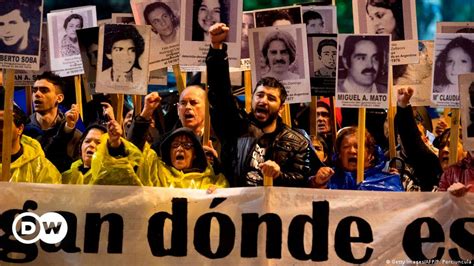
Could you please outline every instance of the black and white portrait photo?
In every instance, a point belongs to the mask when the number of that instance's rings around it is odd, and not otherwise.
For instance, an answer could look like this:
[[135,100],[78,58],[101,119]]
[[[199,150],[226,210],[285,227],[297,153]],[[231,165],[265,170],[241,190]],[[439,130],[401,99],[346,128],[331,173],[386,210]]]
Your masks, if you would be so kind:
[[[390,47],[390,35],[363,35],[341,34],[338,36],[339,56],[337,78],[337,94],[348,94],[352,96],[348,100],[358,104],[365,102],[372,102],[372,104],[365,107],[380,108],[388,105],[383,99],[387,100],[388,69],[389,65],[388,58]],[[370,94],[384,94],[384,96],[375,98],[375,96],[370,97]],[[356,107],[350,104],[342,107]],[[338,100],[343,100],[344,96],[340,99],[338,95]]]
[[414,40],[418,39],[416,23],[416,9],[415,0],[353,0],[353,6],[354,24],[355,32],[370,34],[390,34],[392,38],[392,41],[409,40]]
[[131,3],[133,14],[138,25],[150,25],[152,30],[151,37],[151,43],[158,49],[152,49],[150,52],[150,70],[158,69],[170,66],[178,63],[179,55],[180,16],[181,5],[179,0],[133,0]]
[[301,17],[301,6],[292,6],[290,7],[285,7],[265,9],[261,9],[255,12],[255,17],[256,27],[282,26],[287,25],[298,24],[302,22]]
[[436,25],[436,32],[439,33],[474,33],[474,22],[437,22]]
[[469,151],[474,151],[474,73],[469,73],[465,74],[459,74],[460,94],[460,107],[462,130],[462,137],[464,150]]
[[106,93],[146,94],[148,75],[148,65],[150,29],[144,26],[121,24],[107,24],[99,28],[99,49],[97,71],[97,78],[96,91]]
[[[262,78],[267,77],[272,77],[282,82],[285,86],[291,81],[292,85],[288,86],[290,101],[304,102],[306,96],[306,91],[309,92],[304,86],[309,86],[309,67],[308,60],[304,60],[308,57],[306,31],[305,26],[301,24],[294,25],[267,27],[250,29],[250,55],[252,66],[252,82],[255,83]],[[302,94],[300,98],[291,98],[293,93],[298,93],[293,89],[300,90]]]
[[97,25],[96,11],[95,6],[85,6],[72,9],[59,11],[48,13],[48,25],[49,41],[51,68],[57,74],[61,76],[70,76],[84,73],[83,72],[81,61],[79,45],[76,30],[98,26]]
[[433,73],[433,100],[436,104],[438,106],[450,107],[459,106],[459,91],[458,76],[461,74],[474,72],[474,66],[473,62],[474,58],[474,38],[473,34],[451,33],[442,33],[436,34],[435,45],[435,61]]
[[302,17],[307,29],[307,34],[332,33],[337,33],[336,10],[336,6],[326,6],[306,5],[302,5]]
[[244,12],[242,18],[242,27],[241,48],[241,59],[248,58],[249,58],[249,36],[248,38],[249,33],[249,29],[255,28],[255,24],[254,13],[252,12]]
[[240,61],[242,29],[242,18],[243,0],[182,0],[183,6],[181,9],[180,24],[181,31],[180,38],[179,63],[187,71],[205,71],[205,59],[210,41],[209,28],[216,23],[223,23],[229,26],[229,31],[225,42],[228,47],[229,65],[236,68],[240,68]]
[[23,62],[12,63],[0,60],[0,68],[6,68],[28,70],[38,70],[39,66],[40,42],[41,34],[42,16],[43,4],[42,0],[33,0],[29,1],[23,0],[9,0],[0,2],[0,54],[10,54],[32,56],[36,56],[30,60],[18,60]]
[[78,42],[79,42],[80,52],[84,70],[84,74],[88,82],[84,85],[87,89],[93,93],[94,91],[92,90],[95,86],[97,67],[98,55],[98,45],[99,27],[92,27],[85,29],[77,30]]
[[312,95],[325,96],[334,96],[336,79],[337,53],[338,46],[337,45],[337,34],[309,34],[308,37],[310,77],[311,81]]

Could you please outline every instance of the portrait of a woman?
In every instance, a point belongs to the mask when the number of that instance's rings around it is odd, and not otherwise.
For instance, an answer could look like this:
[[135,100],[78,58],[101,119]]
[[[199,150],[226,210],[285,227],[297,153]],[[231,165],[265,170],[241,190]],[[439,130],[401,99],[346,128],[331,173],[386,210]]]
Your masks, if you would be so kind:
[[193,3],[193,17],[192,40],[195,41],[210,41],[210,38],[208,30],[214,24],[220,22],[229,25],[228,4],[228,0],[195,0]]
[[402,0],[367,0],[366,7],[366,14],[368,22],[368,33],[373,34],[390,34],[392,37],[392,41],[403,40],[405,39],[403,17],[403,13]]
[[78,14],[71,14],[66,18],[64,22],[63,27],[66,33],[63,37],[61,41],[61,56],[68,56],[79,55],[80,51],[77,37],[76,30],[82,29],[84,24],[83,17]]
[[474,68],[473,62],[474,58],[474,45],[472,41],[464,37],[460,36],[453,39],[449,42],[441,52],[436,59],[434,74],[433,79],[434,84],[433,93],[458,94],[458,75],[473,72]]

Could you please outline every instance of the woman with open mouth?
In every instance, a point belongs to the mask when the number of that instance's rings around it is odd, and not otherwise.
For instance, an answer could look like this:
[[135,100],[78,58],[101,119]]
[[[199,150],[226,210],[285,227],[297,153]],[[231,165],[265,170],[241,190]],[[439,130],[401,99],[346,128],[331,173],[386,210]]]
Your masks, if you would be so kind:
[[230,187],[227,179],[221,174],[216,174],[209,163],[203,148],[197,137],[191,129],[183,127],[174,131],[167,137],[163,141],[160,147],[161,154],[161,158],[158,158],[158,170],[156,186],[180,188],[207,189],[211,189],[219,187]]

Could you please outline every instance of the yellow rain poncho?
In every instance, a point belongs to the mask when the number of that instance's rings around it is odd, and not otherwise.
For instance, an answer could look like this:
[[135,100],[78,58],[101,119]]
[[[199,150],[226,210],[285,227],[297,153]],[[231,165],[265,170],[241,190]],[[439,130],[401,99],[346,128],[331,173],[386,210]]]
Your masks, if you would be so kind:
[[[194,133],[190,129],[182,127],[172,132],[162,143],[160,148],[161,150],[162,158],[158,157],[158,176],[156,186],[167,187],[182,188],[207,189],[211,186],[222,187],[229,187],[229,184],[226,178],[222,174],[216,175],[211,165],[207,162],[207,158],[201,144]],[[194,153],[195,157],[193,161],[193,168],[186,171],[182,171],[177,169],[172,166],[170,156],[171,142],[180,135],[186,135],[192,140],[194,147]]]
[[[44,152],[41,147],[40,143],[36,140],[25,135],[22,135],[20,140],[23,150],[23,154],[17,159],[11,163],[10,170],[11,177],[9,182],[21,182],[38,183],[61,184],[61,175],[54,165],[46,158]],[[0,165],[0,172],[1,170],[1,163]]]
[[[101,137],[101,141],[93,157],[91,165],[91,169],[84,174],[78,169],[83,164],[82,160],[78,160],[71,165],[71,169],[63,173],[64,183],[71,184],[84,184],[115,185],[134,185],[143,186],[143,185],[152,186],[149,173],[153,171],[153,163],[150,163],[147,157],[143,156],[143,153],[133,144],[122,138],[121,140],[125,147],[125,157],[116,157],[110,156],[107,144],[109,137],[107,133]],[[148,148],[147,152],[148,156],[153,162],[153,153],[156,158],[156,154]],[[144,169],[149,166],[151,169]],[[142,164],[145,168],[140,167]]]

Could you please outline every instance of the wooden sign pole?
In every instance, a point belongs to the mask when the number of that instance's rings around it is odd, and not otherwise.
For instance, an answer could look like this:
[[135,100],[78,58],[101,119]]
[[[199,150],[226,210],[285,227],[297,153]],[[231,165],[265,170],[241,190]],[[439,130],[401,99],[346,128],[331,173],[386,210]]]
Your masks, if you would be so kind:
[[250,113],[251,109],[252,88],[251,77],[251,71],[249,70],[245,70],[244,73],[244,77],[245,95],[245,109],[247,113]]
[[185,71],[183,74],[181,71],[179,64],[177,64],[172,66],[176,81],[176,85],[178,90],[179,95],[186,87],[186,82]]
[[458,155],[458,151],[457,147],[459,139],[460,116],[460,112],[459,108],[452,108],[451,111],[452,115],[451,116],[451,127],[450,131],[449,156],[449,165],[455,164],[457,161]]
[[142,95],[135,95],[133,96],[134,106],[134,114],[137,115],[141,113],[142,109]]
[[366,109],[364,108],[359,108],[358,127],[358,139],[357,160],[357,183],[361,183],[364,179],[364,167],[365,147],[365,135],[366,130],[365,126],[366,116]]
[[310,111],[310,135],[313,136],[317,136],[317,96],[311,96]]
[[26,109],[26,113],[29,117],[33,112],[32,107],[32,86],[26,86],[25,89],[25,93]]
[[[90,102],[92,99],[91,91],[89,89],[85,89],[85,98],[86,102]],[[91,88],[88,86],[86,86],[87,82],[88,82],[85,75],[81,75],[83,84],[84,84],[85,88]]]
[[117,108],[116,106],[117,113],[116,111],[117,117],[116,115],[116,120],[121,126],[123,122],[123,115],[124,99],[124,95],[122,94],[117,94],[117,99],[118,97],[117,104]]
[[[332,124],[331,129],[332,139],[334,145],[336,142],[337,128],[336,109],[334,99],[336,98],[333,96],[331,97],[330,98],[330,110],[331,108],[330,115],[330,120]],[[333,147],[329,148],[332,149],[332,148]]]
[[395,119],[396,109],[397,108],[392,105],[392,99],[394,94],[393,91],[393,78],[392,69],[393,68],[389,67],[389,81],[388,94],[389,92],[388,99],[389,105],[388,112],[389,134],[389,153],[390,159],[394,158],[396,155],[396,145],[395,126],[394,121]]
[[4,84],[5,91],[4,106],[3,126],[2,153],[2,175],[0,178],[1,181],[8,181],[10,178],[11,152],[12,152],[12,137],[13,115],[13,105],[14,83],[14,69],[5,69]]
[[83,115],[82,96],[81,85],[81,75],[76,75],[75,77],[74,75],[75,86],[76,104],[79,110],[80,117],[83,119],[84,118]]
[[290,108],[289,104],[285,104],[284,107],[283,114],[282,112],[282,117],[283,123],[284,123],[289,127],[291,128],[292,127],[291,118]]

